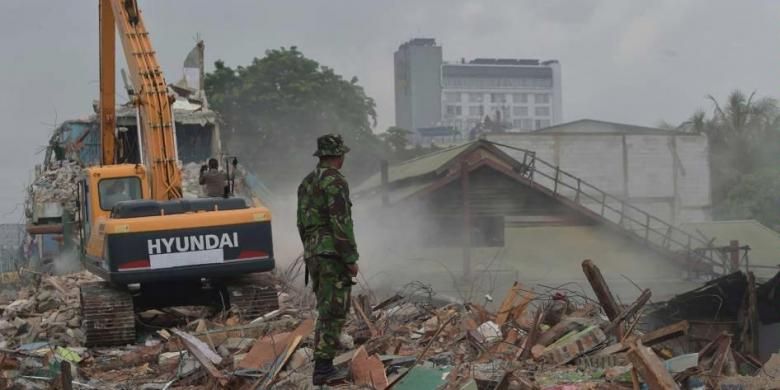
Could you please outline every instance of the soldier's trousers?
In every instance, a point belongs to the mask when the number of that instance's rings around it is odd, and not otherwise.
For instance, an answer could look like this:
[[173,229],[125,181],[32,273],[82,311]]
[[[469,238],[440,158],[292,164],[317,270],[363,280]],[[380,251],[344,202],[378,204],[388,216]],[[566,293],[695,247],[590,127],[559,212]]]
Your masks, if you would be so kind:
[[330,360],[334,358],[339,344],[339,337],[350,307],[351,279],[346,268],[341,259],[337,257],[316,256],[305,260],[317,303],[318,319],[315,330],[315,348],[314,355],[315,359]]

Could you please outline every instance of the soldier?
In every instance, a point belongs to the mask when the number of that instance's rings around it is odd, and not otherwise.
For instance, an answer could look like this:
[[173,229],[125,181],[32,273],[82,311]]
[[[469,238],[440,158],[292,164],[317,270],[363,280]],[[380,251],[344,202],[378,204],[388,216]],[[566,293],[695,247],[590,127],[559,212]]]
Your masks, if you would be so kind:
[[332,362],[339,344],[339,338],[349,310],[352,279],[358,272],[357,261],[359,257],[354,236],[348,185],[344,177],[339,171],[343,164],[345,155],[350,149],[344,145],[340,135],[327,134],[317,139],[318,150],[313,155],[319,157],[319,162],[314,171],[304,178],[298,189],[297,225],[304,248],[304,258],[307,270],[306,279],[307,285],[310,276],[317,301],[318,318],[315,334],[315,367],[313,377],[313,383],[320,386],[338,374]]

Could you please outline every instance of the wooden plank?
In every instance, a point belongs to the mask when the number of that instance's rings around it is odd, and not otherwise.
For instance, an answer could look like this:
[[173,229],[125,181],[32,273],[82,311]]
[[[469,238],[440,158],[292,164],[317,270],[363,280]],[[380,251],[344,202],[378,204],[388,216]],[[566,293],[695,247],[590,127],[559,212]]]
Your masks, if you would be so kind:
[[533,347],[536,343],[538,338],[539,333],[539,329],[544,319],[545,313],[541,308],[537,310],[532,328],[529,331],[522,348],[518,353],[516,360],[524,360],[531,356],[531,351]]
[[[640,340],[642,341],[643,345],[650,346],[673,339],[680,336],[687,334],[689,329],[689,323],[686,321],[682,321],[660,328],[656,329],[641,336]],[[596,354],[596,356],[605,356],[625,351],[627,347],[621,343],[615,343],[603,349]]]
[[610,321],[614,320],[620,312],[620,309],[616,301],[604,279],[599,269],[590,259],[586,259],[582,263],[583,270],[597,298]]
[[726,335],[720,337],[717,343],[717,350],[713,356],[712,367],[709,372],[709,379],[711,388],[718,388],[717,384],[722,374],[724,366],[731,354],[730,344],[731,346],[731,337]]
[[353,307],[359,316],[366,325],[369,330],[371,337],[376,337],[380,334],[372,322],[368,317],[362,307],[359,301],[355,298],[352,299]]
[[671,375],[666,369],[664,364],[661,360],[649,347],[645,347],[637,337],[631,337],[625,342],[628,349],[627,356],[629,360],[648,386],[650,390],[678,390],[679,387]]
[[369,356],[364,347],[362,345],[354,354],[351,361],[350,367],[353,383],[358,386],[367,385],[378,390],[384,390],[388,385],[388,380],[385,373],[385,368],[377,354]]
[[[221,358],[204,343],[193,336],[177,329],[171,330],[179,337],[183,345],[200,364],[212,378],[218,381],[221,386],[227,386],[228,382],[228,378],[219,370],[215,366],[213,362],[215,357],[211,355],[215,355],[221,363]],[[197,345],[193,343],[193,339],[198,341]]]
[[594,320],[590,317],[596,310],[595,306],[590,305],[582,309],[575,311],[571,315],[564,318],[562,320],[540,335],[536,344],[544,347],[548,346],[556,340],[566,334],[574,330],[581,329],[593,324]]
[[262,383],[262,388],[266,389],[274,383],[278,375],[290,359],[300,343],[302,336],[296,334],[285,349],[284,353],[277,357],[272,366],[268,376],[264,380],[261,377],[250,389],[254,389]]
[[525,312],[531,301],[535,298],[535,294],[530,291],[524,291],[522,296],[518,304],[512,310],[508,319],[508,321],[511,321],[518,325],[522,325],[523,321],[523,316]]
[[289,341],[298,336],[307,337],[314,329],[314,319],[305,319],[297,328],[291,332],[284,332],[273,335],[266,336],[257,340],[244,358],[239,362],[238,367],[248,369],[259,369],[274,361],[277,357],[285,351]]
[[518,295],[520,291],[520,287],[519,282],[515,281],[508,291],[498,310],[496,314],[496,325],[502,326],[507,320],[510,314]]
[[645,289],[639,297],[630,306],[623,310],[613,319],[608,327],[605,331],[607,333],[615,332],[619,340],[622,339],[623,333],[623,321],[632,316],[648,302],[652,294],[649,289]]

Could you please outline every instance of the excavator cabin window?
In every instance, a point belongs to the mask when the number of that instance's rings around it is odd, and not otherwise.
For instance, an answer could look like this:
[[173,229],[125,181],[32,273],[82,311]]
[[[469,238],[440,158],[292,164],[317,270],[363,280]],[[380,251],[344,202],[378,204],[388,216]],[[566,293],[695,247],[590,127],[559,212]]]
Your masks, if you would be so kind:
[[142,199],[141,183],[139,177],[124,177],[99,180],[98,184],[101,209],[105,211],[111,211],[114,205],[121,201]]

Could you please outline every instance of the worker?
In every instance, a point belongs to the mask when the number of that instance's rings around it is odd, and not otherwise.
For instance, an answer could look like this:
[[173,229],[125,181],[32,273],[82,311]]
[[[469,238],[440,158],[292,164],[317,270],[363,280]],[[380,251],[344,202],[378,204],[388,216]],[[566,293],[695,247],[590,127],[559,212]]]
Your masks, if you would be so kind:
[[319,162],[313,172],[306,176],[298,188],[297,225],[304,249],[304,259],[307,270],[305,284],[311,279],[313,290],[316,296],[318,317],[315,333],[314,369],[313,380],[314,385],[322,385],[341,375],[334,367],[333,362],[339,343],[339,338],[349,310],[352,282],[358,271],[357,261],[359,257],[354,235],[348,184],[340,171],[349,148],[345,146],[340,135],[328,134],[317,138],[317,151],[313,154],[319,158]]
[[218,160],[214,158],[210,158],[208,161],[208,165],[202,165],[200,171],[199,184],[203,186],[204,193],[206,197],[223,197],[227,193],[228,177],[226,173],[220,170]]
[[101,209],[110,210],[119,202],[133,199],[130,194],[126,186],[126,179],[110,179],[105,188],[105,192],[101,191]]

